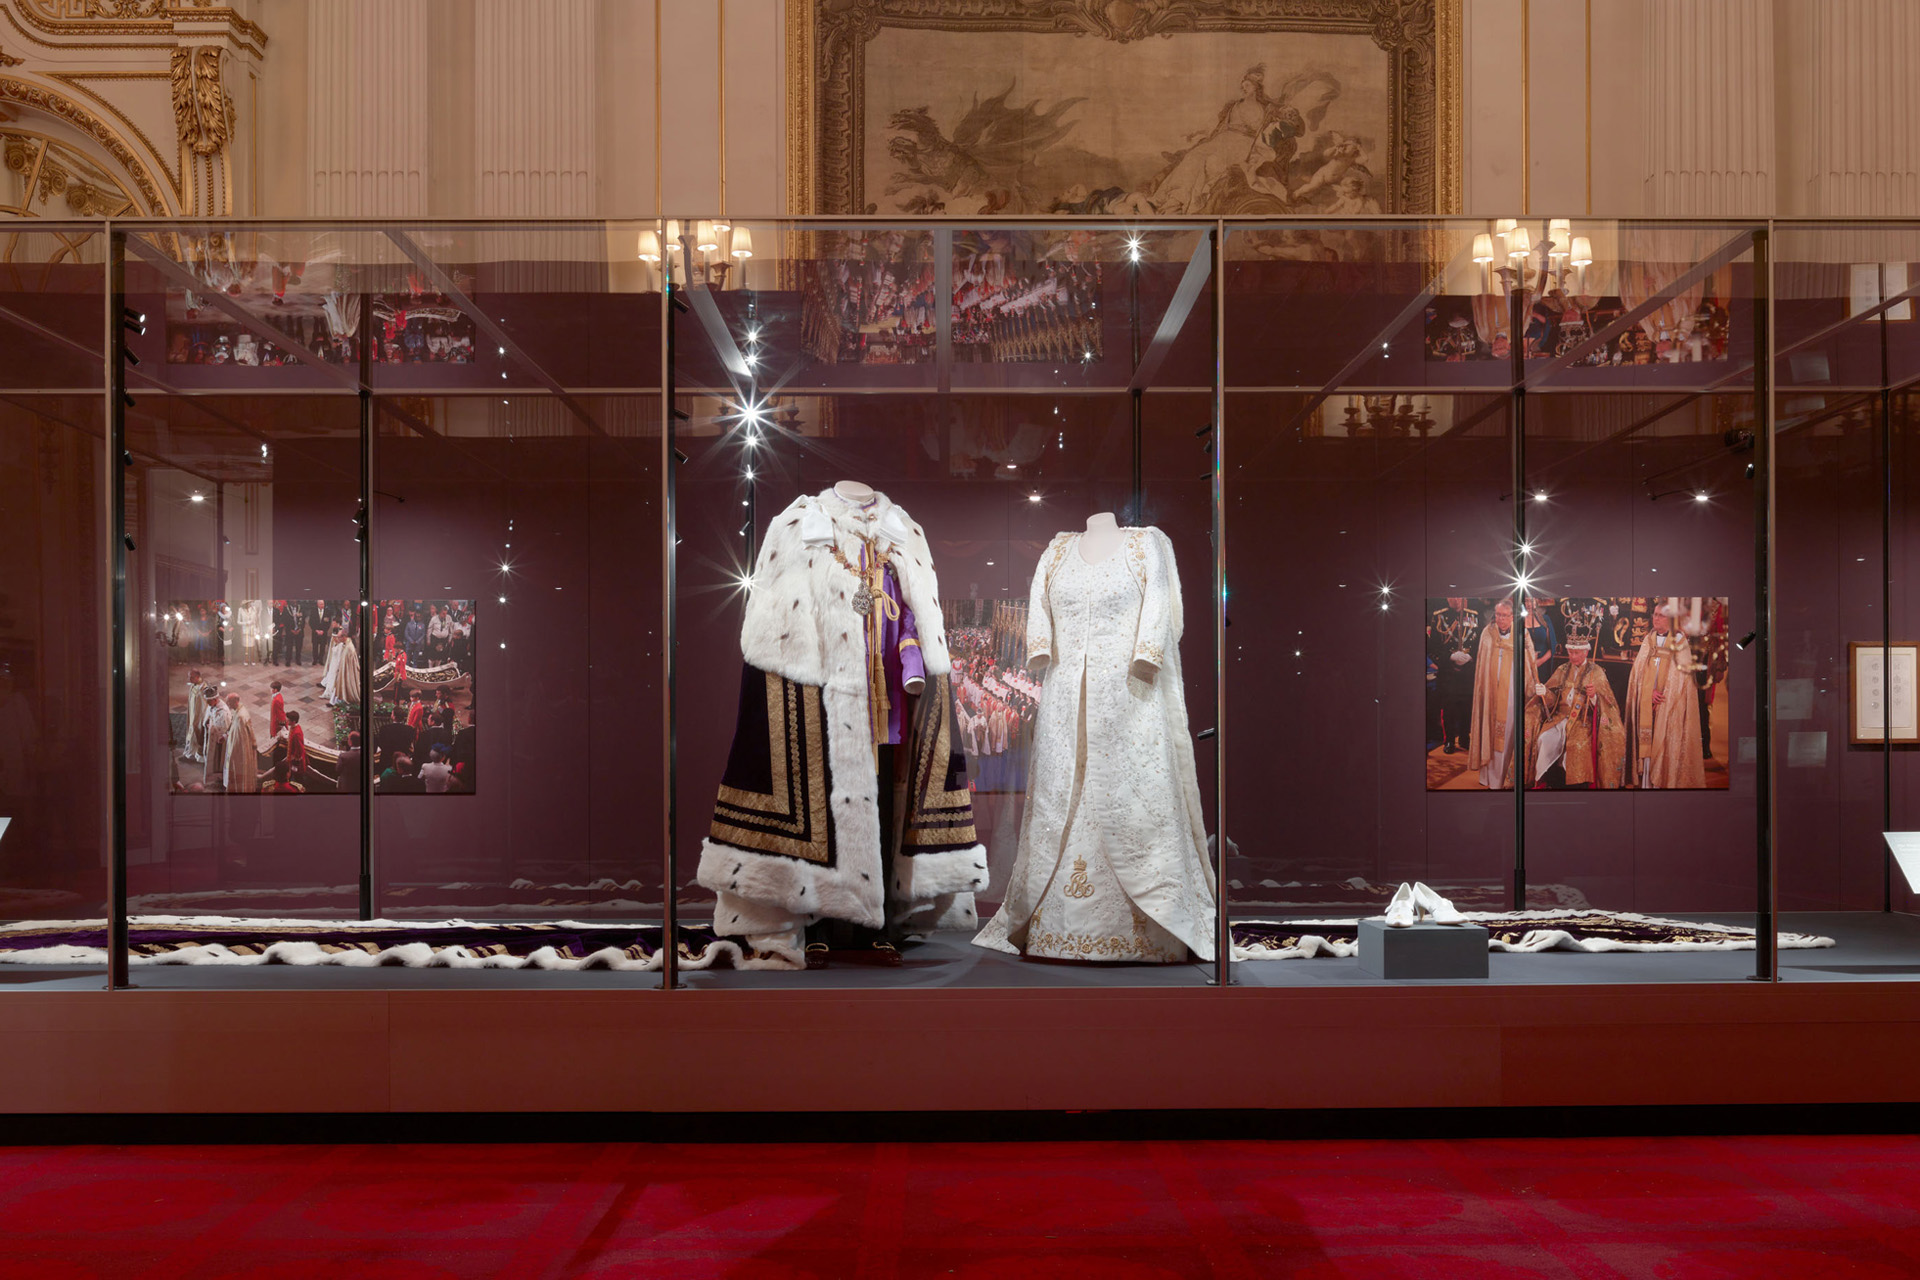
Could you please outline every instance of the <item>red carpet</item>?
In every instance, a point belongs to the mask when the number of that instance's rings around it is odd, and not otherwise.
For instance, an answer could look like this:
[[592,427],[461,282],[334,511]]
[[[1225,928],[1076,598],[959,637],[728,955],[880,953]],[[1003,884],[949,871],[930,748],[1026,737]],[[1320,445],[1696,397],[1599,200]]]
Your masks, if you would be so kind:
[[0,1280],[177,1277],[204,1280],[459,1280],[589,1277],[606,1280],[960,1277],[970,1280],[1166,1280],[1177,1277],[1384,1279],[1391,1277],[1650,1277],[1673,1280],[1806,1276],[1907,1280],[1920,1274],[1920,1141],[1905,1137],[1803,1137],[1384,1141],[726,1145],[161,1146],[0,1148]]

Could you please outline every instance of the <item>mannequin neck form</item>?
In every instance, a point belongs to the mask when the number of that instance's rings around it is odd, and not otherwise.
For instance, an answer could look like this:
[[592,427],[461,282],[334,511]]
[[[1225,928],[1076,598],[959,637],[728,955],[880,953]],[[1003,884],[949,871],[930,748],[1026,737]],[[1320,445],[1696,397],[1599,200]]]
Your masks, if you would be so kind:
[[857,505],[862,505],[872,501],[876,493],[870,486],[855,480],[841,480],[833,486],[835,494],[847,502]]
[[1097,512],[1088,517],[1085,533],[1080,540],[1079,553],[1087,563],[1100,563],[1119,549],[1123,536],[1118,526],[1116,515],[1111,512]]

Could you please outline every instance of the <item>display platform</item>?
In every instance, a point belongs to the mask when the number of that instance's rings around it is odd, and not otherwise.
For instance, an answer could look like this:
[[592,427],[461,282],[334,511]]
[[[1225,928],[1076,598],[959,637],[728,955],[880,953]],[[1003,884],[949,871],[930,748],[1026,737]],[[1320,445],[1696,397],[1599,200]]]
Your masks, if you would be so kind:
[[[1084,964],[1026,959],[975,946],[961,933],[941,933],[906,948],[900,966],[842,964],[804,973],[726,969],[681,970],[681,986],[694,991],[977,990],[1126,991],[1210,987],[1212,965]],[[297,991],[656,990],[659,975],[645,971],[304,966],[279,964],[254,966],[142,966],[133,971],[136,991]],[[1779,920],[1780,931],[1834,939],[1834,947],[1780,952],[1781,982],[1920,982],[1920,916],[1869,912],[1785,913]],[[1741,982],[1751,980],[1752,951],[1493,953],[1489,954],[1489,986],[1622,985]],[[1364,972],[1357,956],[1323,955],[1311,959],[1236,963],[1233,985],[1246,988],[1327,990],[1400,985]],[[0,965],[0,999],[13,992],[98,991],[104,980],[100,966]],[[1741,917],[1691,917],[1700,924],[1742,927]]]
[[[1867,952],[1877,980],[1829,981],[1829,951],[1779,985],[1739,980],[1739,954],[1491,956],[1496,969],[1582,967],[1582,980],[1476,984],[1363,982],[1352,960],[1238,966],[1240,973],[1299,979],[1283,986],[1244,982],[1224,990],[1126,987],[892,986],[847,999],[847,988],[741,973],[742,988],[681,993],[636,987],[650,975],[320,970],[167,970],[135,990],[103,991],[100,975],[0,986],[0,1096],[9,1112],[127,1112],[842,1111],[1449,1107],[1899,1102],[1911,1098],[1911,1064],[1920,1052],[1920,940],[1911,920],[1884,931],[1857,921],[1883,944]],[[984,953],[969,959],[976,975],[1029,973],[1032,967]],[[849,1069],[849,1052],[889,1064],[881,1070]]]

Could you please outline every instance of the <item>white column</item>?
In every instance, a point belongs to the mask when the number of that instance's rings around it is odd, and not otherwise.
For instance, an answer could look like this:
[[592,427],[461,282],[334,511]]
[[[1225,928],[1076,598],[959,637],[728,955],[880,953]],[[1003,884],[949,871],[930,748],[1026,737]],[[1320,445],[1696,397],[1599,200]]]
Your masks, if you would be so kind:
[[1773,8],[1769,0],[1649,0],[1644,36],[1647,147],[1646,212],[1652,214],[1717,216],[1762,215],[1774,212],[1776,172]]
[[[429,136],[427,6],[386,0],[313,0],[308,10],[309,156],[313,176],[312,213],[318,216],[424,216],[427,212],[428,140]],[[262,139],[263,153],[271,147],[271,139]]]
[[1909,215],[1920,207],[1920,89],[1915,89],[1916,66],[1920,66],[1920,7],[1911,0],[1790,0],[1794,80],[1806,86],[1788,107],[1795,114],[1787,120],[1790,178],[1799,208],[1812,215]]
[[599,213],[596,166],[596,7],[592,0],[477,0],[472,10],[475,27],[475,155],[479,178],[476,213],[482,216],[577,216]]

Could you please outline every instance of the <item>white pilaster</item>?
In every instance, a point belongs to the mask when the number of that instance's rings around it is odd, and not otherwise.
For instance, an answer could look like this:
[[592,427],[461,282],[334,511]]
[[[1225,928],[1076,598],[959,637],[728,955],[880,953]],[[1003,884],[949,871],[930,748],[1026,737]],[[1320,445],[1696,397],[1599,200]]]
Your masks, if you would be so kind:
[[[314,0],[308,10],[309,157],[313,175],[311,212],[317,216],[426,216],[429,128],[428,65],[432,54],[427,36],[427,5],[386,0]],[[263,139],[263,153],[272,139]]]
[[599,212],[596,178],[596,7],[592,0],[478,0],[473,9],[475,25],[475,151],[479,177],[476,213],[482,216],[580,216]]
[[1798,103],[1801,129],[1789,120],[1792,181],[1802,210],[1811,215],[1911,215],[1920,205],[1920,91],[1915,84],[1915,67],[1920,64],[1920,5],[1908,0],[1792,0],[1790,18],[1805,95]]
[[1665,215],[1748,216],[1774,212],[1776,175],[1773,9],[1769,0],[1650,0],[1644,32],[1647,148],[1646,212]]

